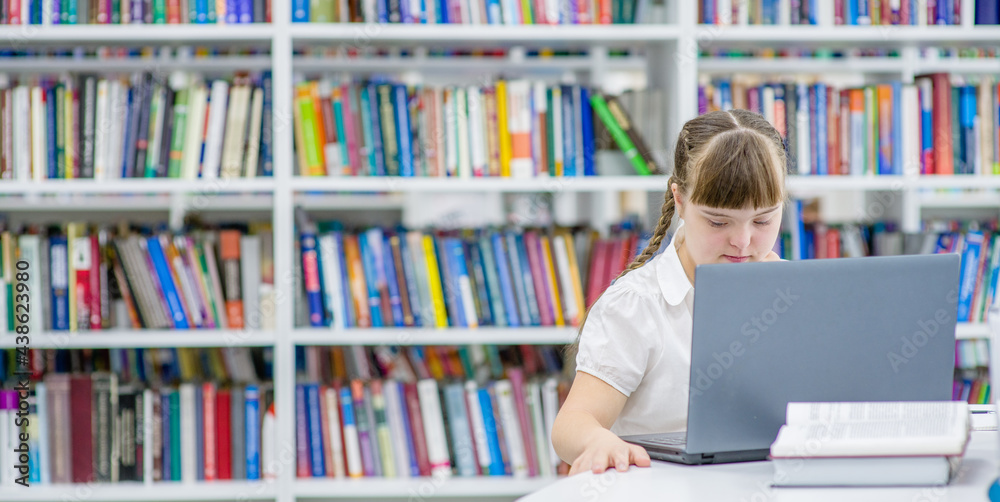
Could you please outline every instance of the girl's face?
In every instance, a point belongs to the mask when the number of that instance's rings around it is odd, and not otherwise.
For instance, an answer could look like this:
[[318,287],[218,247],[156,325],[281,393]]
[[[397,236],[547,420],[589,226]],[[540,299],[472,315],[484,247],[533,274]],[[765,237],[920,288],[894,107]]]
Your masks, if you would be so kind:
[[773,260],[772,249],[779,234],[782,211],[782,205],[765,208],[723,209],[700,205],[684,200],[682,195],[674,189],[674,197],[678,215],[685,221],[685,236],[683,245],[692,266],[715,263],[740,263]]

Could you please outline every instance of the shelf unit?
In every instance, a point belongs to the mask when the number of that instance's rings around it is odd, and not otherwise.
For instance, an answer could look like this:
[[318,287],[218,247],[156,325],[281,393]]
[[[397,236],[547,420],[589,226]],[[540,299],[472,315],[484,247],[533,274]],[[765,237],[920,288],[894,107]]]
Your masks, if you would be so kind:
[[[73,333],[53,331],[31,334],[31,347],[41,349],[120,348],[202,347],[256,347],[273,345],[277,339],[274,331],[244,330],[199,330],[195,331],[161,330],[108,330],[102,331]],[[7,349],[17,347],[13,336],[5,336],[0,339],[0,349]]]
[[[289,2],[275,2],[272,23],[248,26],[106,26],[0,27],[0,36],[16,47],[162,45],[176,48],[203,45],[263,48],[269,55],[226,57],[218,61],[176,57],[135,60],[21,59],[3,60],[5,72],[89,71],[96,66],[109,73],[150,67],[226,73],[238,69],[272,68],[274,124],[288,124],[291,116],[293,79],[298,72],[441,72],[582,75],[599,84],[609,71],[645,71],[648,85],[667,90],[666,141],[670,145],[685,121],[696,116],[698,73],[850,73],[893,74],[909,80],[919,72],[944,70],[971,73],[1000,72],[1000,61],[921,60],[918,49],[942,44],[960,46],[995,43],[1000,37],[1000,29],[957,27],[715,27],[696,24],[695,2],[668,2],[667,25],[605,26],[407,26],[372,24],[292,25]],[[264,209],[272,213],[276,278],[294,270],[294,205],[310,210],[362,210],[406,207],[407,199],[419,194],[540,193],[597,194],[605,201],[620,192],[664,192],[665,177],[622,176],[589,178],[483,179],[301,178],[293,176],[292,127],[278,127],[273,140],[276,171],[273,179],[239,180],[121,180],[96,183],[88,180],[0,183],[0,210],[32,212],[115,211],[140,209],[165,212],[176,227],[188,211]],[[398,329],[336,330],[296,328],[290,301],[277,308],[275,331],[124,331],[76,334],[48,333],[33,335],[33,346],[41,348],[117,348],[138,347],[273,346],[279,450],[294,450],[294,350],[297,345],[498,343],[503,344],[566,344],[575,340],[575,328],[402,330]],[[255,483],[141,484],[34,487],[27,489],[0,489],[0,501],[87,500],[93,501],[254,500],[292,501],[341,498],[430,498],[517,497],[546,485],[550,479],[515,480],[511,479],[297,480],[292,462],[281,465],[276,481]],[[788,188],[796,196],[859,192],[899,192],[903,198],[903,230],[917,229],[922,208],[1000,206],[1000,177],[929,177],[792,177]],[[784,47],[811,48],[885,47],[902,49],[899,59],[843,58],[819,62],[750,58],[698,58],[698,50],[720,46],[746,48]],[[368,48],[413,49],[414,55],[367,58],[292,56],[298,48],[313,46],[362,51]],[[434,48],[506,47],[510,56],[496,59],[442,60],[427,55]],[[524,47],[586,48],[588,56],[549,60],[525,57]],[[956,332],[959,339],[989,336],[985,324],[962,324]],[[973,200],[935,191],[944,189],[986,189]],[[608,57],[609,49],[639,49],[643,56]],[[291,283],[278,281],[276,295],[294,298]],[[11,340],[0,340],[0,349],[14,346]]]
[[274,501],[277,493],[276,483],[263,482],[257,483],[228,481],[196,484],[166,483],[151,484],[131,483],[35,486],[27,488],[0,488],[0,500],[32,502],[75,501],[102,502],[173,501],[201,501],[206,502],[239,500],[244,501]]
[[438,498],[449,500],[495,500],[499,498],[511,499],[538,490],[556,480],[552,478],[526,479],[522,480],[485,478],[481,479],[470,479],[452,478],[448,479],[423,477],[410,479],[361,479],[345,481],[321,481],[307,480],[297,481],[294,491],[295,497],[299,500],[335,499],[346,500],[368,499],[374,497],[423,500]]

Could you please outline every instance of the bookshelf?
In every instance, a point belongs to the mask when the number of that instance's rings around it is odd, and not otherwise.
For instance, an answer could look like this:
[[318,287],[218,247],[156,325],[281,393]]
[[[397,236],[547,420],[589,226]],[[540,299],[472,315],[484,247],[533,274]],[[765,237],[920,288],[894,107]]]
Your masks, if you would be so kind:
[[[25,213],[71,214],[141,210],[161,213],[174,227],[190,212],[266,210],[273,224],[275,277],[282,277],[296,268],[294,206],[311,211],[403,210],[411,197],[466,194],[553,193],[598,197],[607,222],[621,217],[609,201],[620,192],[638,192],[657,200],[666,188],[664,177],[612,176],[588,178],[479,179],[294,177],[292,102],[294,76],[299,73],[342,72],[364,74],[386,72],[531,75],[549,72],[599,84],[608,72],[646,71],[647,85],[666,90],[666,139],[671,144],[682,124],[696,115],[698,75],[748,72],[765,74],[816,73],[889,75],[911,81],[915,74],[939,70],[974,74],[1000,72],[1000,60],[921,59],[921,46],[976,46],[1000,40],[1000,29],[992,27],[892,27],[788,26],[715,27],[696,24],[697,8],[695,2],[669,1],[666,24],[626,26],[420,26],[365,24],[291,24],[289,2],[275,3],[272,24],[233,26],[108,26],[0,27],[0,37],[24,48],[63,46],[150,45],[179,48],[202,45],[252,48],[267,55],[228,56],[206,59],[178,53],[137,60],[53,58],[4,60],[4,71],[18,73],[77,71],[189,70],[224,74],[239,70],[272,69],[275,173],[271,179],[58,181],[0,183],[0,210],[16,216]],[[187,332],[136,330],[68,335],[52,332],[33,335],[35,348],[273,347],[275,400],[279,448],[295,449],[295,347],[304,345],[565,344],[575,340],[574,328],[387,329],[337,330],[295,327],[292,302],[283,303],[276,309],[276,330]],[[84,500],[101,501],[273,500],[280,501],[370,498],[406,500],[412,497],[473,498],[511,499],[547,485],[552,479],[431,479],[326,481],[295,479],[294,453],[273,482],[175,484],[171,483],[33,487],[26,490],[0,489],[0,501]],[[917,229],[924,209],[1000,208],[1000,176],[896,176],[860,177],[790,177],[788,185],[794,196],[892,191],[900,195],[904,231]],[[900,57],[788,60],[764,58],[698,58],[698,50],[717,46],[751,48],[831,48],[872,47],[900,49]],[[299,56],[295,50],[314,46],[343,50],[387,49],[387,54],[369,58]],[[509,48],[506,58],[431,57],[430,49]],[[581,48],[587,55],[553,58],[529,57],[524,48]],[[983,338],[990,332],[984,324],[963,324],[958,327],[958,338]],[[292,283],[276,280],[277,294],[293,299]],[[637,49],[638,56],[609,57],[609,49]],[[941,193],[938,189],[982,189],[977,195]],[[14,347],[13,340],[0,339],[0,348]]]
[[341,483],[307,480],[296,482],[295,493],[298,500],[353,500],[372,497],[373,492],[384,498],[416,498],[423,497],[427,499],[438,497],[447,499],[480,500],[508,500],[540,489],[553,482],[552,478],[517,480],[478,479],[474,480],[457,478],[441,481],[432,478],[416,480],[400,479],[381,480],[363,479],[348,483]]
[[522,345],[560,345],[574,342],[578,331],[572,327],[536,327],[514,328],[481,327],[476,329],[460,328],[438,329],[410,329],[390,328],[334,330],[319,328],[300,328],[293,331],[292,338],[297,345],[349,345],[361,342],[367,345],[451,345],[471,343],[475,344]]
[[207,484],[158,484],[154,485],[135,483],[39,486],[26,489],[0,488],[0,498],[28,502],[47,502],[57,500],[85,500],[97,502],[184,501],[228,501],[235,500],[258,501],[274,501],[277,492],[275,483],[225,482],[215,482]]

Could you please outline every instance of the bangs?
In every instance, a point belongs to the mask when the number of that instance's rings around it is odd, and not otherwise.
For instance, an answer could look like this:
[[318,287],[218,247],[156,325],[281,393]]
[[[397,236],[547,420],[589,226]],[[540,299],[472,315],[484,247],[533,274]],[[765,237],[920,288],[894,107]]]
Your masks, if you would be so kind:
[[784,175],[785,171],[784,152],[776,151],[772,141],[755,131],[740,128],[723,132],[714,137],[703,150],[704,154],[699,159],[693,159],[697,167],[691,170],[692,178],[688,184],[691,188],[690,199],[693,203],[721,209],[767,208],[776,206],[785,200]]

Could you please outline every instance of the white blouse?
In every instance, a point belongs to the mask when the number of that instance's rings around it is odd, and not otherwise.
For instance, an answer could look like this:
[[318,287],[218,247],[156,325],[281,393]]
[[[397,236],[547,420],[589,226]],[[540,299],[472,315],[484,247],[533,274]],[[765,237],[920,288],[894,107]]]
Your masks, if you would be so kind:
[[581,334],[576,369],[599,378],[621,392],[628,398],[611,431],[619,435],[624,435],[682,431],[686,429],[690,365],[693,310],[693,286],[686,275],[677,253],[677,245],[684,239],[681,225],[667,248],[638,269],[630,272],[610,286],[591,309]]

